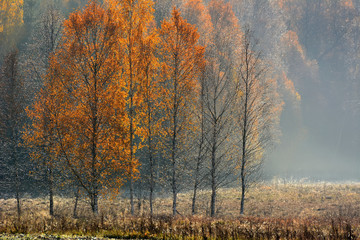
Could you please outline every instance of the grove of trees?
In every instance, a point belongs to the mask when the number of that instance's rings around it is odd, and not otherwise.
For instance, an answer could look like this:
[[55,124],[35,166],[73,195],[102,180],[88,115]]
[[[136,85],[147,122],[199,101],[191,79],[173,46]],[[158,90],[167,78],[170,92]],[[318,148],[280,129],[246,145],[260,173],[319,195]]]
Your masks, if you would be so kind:
[[[135,215],[135,198],[146,197],[149,201],[150,214],[154,215],[153,204],[158,193],[163,192],[172,197],[172,215],[177,215],[178,193],[184,191],[192,191],[192,215],[197,213],[197,190],[206,189],[211,191],[209,216],[216,216],[217,191],[222,187],[235,186],[241,190],[241,214],[244,213],[245,194],[251,185],[260,179],[261,167],[266,154],[277,138],[282,104],[275,71],[268,58],[264,55],[249,25],[241,25],[230,4],[222,0],[214,0],[204,3],[200,0],[188,0],[163,9],[153,9],[162,2],[147,0],[107,0],[103,1],[90,1],[87,5],[72,12],[66,20],[55,5],[49,5],[39,19],[20,56],[17,50],[9,51],[1,62],[0,83],[1,92],[0,101],[1,166],[6,166],[10,171],[1,171],[0,182],[7,182],[18,200],[18,215],[21,215],[20,197],[25,185],[29,187],[31,182],[41,183],[49,197],[49,213],[54,216],[54,205],[53,196],[58,192],[65,192],[69,197],[80,192],[88,198],[93,214],[99,214],[98,198],[126,189],[130,202],[130,214]],[[1,20],[0,37],[7,27],[13,27],[12,23]]]

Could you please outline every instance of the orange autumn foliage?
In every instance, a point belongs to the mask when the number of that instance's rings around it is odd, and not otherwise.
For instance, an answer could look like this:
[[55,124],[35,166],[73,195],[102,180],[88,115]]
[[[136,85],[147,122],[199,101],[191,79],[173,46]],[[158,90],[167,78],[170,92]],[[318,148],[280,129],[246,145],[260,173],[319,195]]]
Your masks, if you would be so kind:
[[[103,189],[113,189],[117,190],[122,183],[121,173],[127,166],[124,162],[126,141],[123,137],[127,123],[124,107],[126,103],[125,94],[122,89],[122,83],[118,81],[120,69],[117,52],[117,41],[119,34],[119,27],[111,13],[92,1],[83,11],[71,14],[69,19],[64,24],[64,34],[62,44],[50,61],[50,67],[45,87],[46,94],[40,94],[39,99],[28,113],[33,122],[28,132],[28,142],[39,145],[46,139],[47,131],[55,132],[55,143],[51,151],[56,157],[56,161],[61,161],[71,175],[90,197],[93,211],[97,213],[97,198]],[[44,121],[44,115],[51,120]],[[51,125],[44,126],[45,122],[50,122]],[[31,133],[36,137],[30,138]]]
[[285,88],[291,95],[297,101],[301,101],[301,95],[297,92],[295,88],[294,83],[293,81],[289,79],[285,72],[283,70],[282,75],[283,83]]
[[0,33],[5,32],[7,35],[10,28],[14,27],[19,26],[23,23],[23,7],[24,1],[22,0],[0,0],[0,13],[1,11],[0,18]]
[[127,173],[129,177],[130,187],[130,191],[131,213],[134,214],[133,191],[133,182],[138,176],[138,170],[139,162],[136,156],[136,152],[142,146],[135,140],[136,136],[142,137],[141,135],[143,132],[140,123],[141,106],[143,101],[143,96],[141,86],[145,76],[144,58],[142,49],[144,41],[151,36],[149,28],[153,22],[153,1],[149,0],[125,0],[121,1],[115,0],[107,0],[108,7],[114,11],[116,19],[121,28],[121,32],[119,36],[119,53],[121,57],[122,73],[119,79],[124,83],[123,88],[126,100],[126,115],[129,120],[127,128],[128,129],[127,138],[129,142],[128,147],[128,155],[127,159],[129,167]]
[[182,7],[183,11],[183,16],[190,24],[195,25],[200,36],[199,37],[199,43],[202,45],[207,46],[211,40],[211,36],[213,32],[213,27],[210,16],[208,10],[202,1],[203,0],[187,0],[183,5]]
[[[122,33],[120,37],[121,47],[124,52],[122,62],[123,73],[121,77],[125,84],[124,88],[127,95],[127,112],[130,122],[129,130],[130,146],[130,161],[134,166],[138,166],[138,159],[135,158],[136,151],[140,147],[135,144],[134,139],[136,135],[141,136],[142,131],[139,120],[140,120],[139,116],[141,113],[141,106],[143,103],[143,95],[141,86],[145,80],[146,63],[143,48],[146,41],[151,42],[153,36],[149,30],[153,23],[153,2],[149,0],[140,0],[142,1],[129,0],[125,1],[108,1],[111,2],[116,2],[117,12],[119,16],[118,22],[122,23],[123,29]],[[136,177],[136,173],[130,173]]]
[[0,0],[0,55],[4,56],[11,48],[15,48],[21,39],[22,38],[24,22],[23,23],[24,12],[23,8],[24,0]]
[[342,6],[352,9],[354,9],[354,4],[352,0],[342,0],[341,3]]
[[155,28],[151,35],[147,37],[142,41],[140,50],[142,57],[141,62],[142,68],[141,72],[142,76],[142,80],[140,86],[140,92],[142,100],[141,105],[141,109],[139,112],[139,120],[140,126],[138,130],[138,134],[142,139],[146,147],[151,147],[146,142],[151,138],[160,135],[162,130],[161,128],[161,124],[163,120],[160,113],[164,107],[161,100],[161,95],[159,94],[161,91],[160,77],[159,70],[161,65],[159,59],[156,55],[158,47],[160,41],[159,34]]
[[306,58],[304,50],[301,44],[300,44],[298,35],[296,32],[289,30],[287,33],[286,32],[282,38],[282,40],[289,48],[293,48],[292,47],[298,51],[302,59],[305,60]]

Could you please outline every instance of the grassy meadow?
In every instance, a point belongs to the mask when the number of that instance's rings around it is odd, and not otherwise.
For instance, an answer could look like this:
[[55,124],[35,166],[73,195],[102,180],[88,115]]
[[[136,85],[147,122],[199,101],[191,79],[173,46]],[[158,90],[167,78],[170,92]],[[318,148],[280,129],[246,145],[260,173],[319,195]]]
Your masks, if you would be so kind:
[[335,184],[325,183],[277,183],[260,184],[250,190],[247,195],[244,215],[240,217],[240,192],[235,189],[220,189],[217,201],[217,218],[209,218],[209,207],[210,191],[199,191],[197,206],[197,212],[196,216],[191,216],[191,193],[185,193],[179,194],[179,215],[175,218],[171,218],[171,210],[172,202],[171,198],[161,197],[157,198],[155,202],[153,219],[149,218],[148,205],[147,200],[141,200],[141,204],[136,205],[136,216],[129,216],[129,201],[121,197],[110,199],[101,198],[99,216],[93,216],[85,198],[79,202],[77,218],[73,217],[74,199],[55,197],[55,217],[50,217],[48,213],[48,200],[24,198],[22,202],[22,217],[18,219],[16,213],[16,199],[0,199],[0,239],[89,239],[95,237],[102,239],[355,239],[360,238],[360,183]]

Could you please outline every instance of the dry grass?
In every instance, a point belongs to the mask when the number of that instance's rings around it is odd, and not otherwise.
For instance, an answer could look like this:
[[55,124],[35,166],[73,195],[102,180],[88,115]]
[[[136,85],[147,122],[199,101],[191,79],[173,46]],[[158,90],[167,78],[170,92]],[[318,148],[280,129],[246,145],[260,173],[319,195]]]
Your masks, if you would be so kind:
[[[190,193],[179,194],[179,211],[182,216],[174,219],[170,217],[171,209],[171,198],[158,198],[155,203],[155,211],[156,217],[152,219],[148,218],[148,203],[144,202],[135,217],[130,217],[128,213],[129,202],[125,199],[119,198],[112,200],[103,198],[100,202],[100,212],[98,216],[92,216],[88,203],[84,200],[80,201],[78,209],[78,218],[72,218],[73,199],[55,198],[55,217],[49,217],[48,212],[48,202],[43,199],[26,199],[22,200],[23,212],[21,219],[17,220],[14,199],[0,199],[0,235],[0,239],[9,239],[6,234],[33,234],[29,239],[35,238],[36,234],[49,234],[42,239],[49,239],[54,238],[58,235],[76,236],[90,236],[122,238],[169,239],[356,239],[360,234],[360,184],[331,184],[327,183],[307,184],[262,184],[253,189],[247,196],[244,216],[239,216],[239,191],[232,189],[220,189],[217,201],[217,218],[211,219],[208,215],[210,192],[202,190],[199,194],[197,216],[190,217],[191,205],[191,197]],[[75,237],[65,237],[73,240]]]

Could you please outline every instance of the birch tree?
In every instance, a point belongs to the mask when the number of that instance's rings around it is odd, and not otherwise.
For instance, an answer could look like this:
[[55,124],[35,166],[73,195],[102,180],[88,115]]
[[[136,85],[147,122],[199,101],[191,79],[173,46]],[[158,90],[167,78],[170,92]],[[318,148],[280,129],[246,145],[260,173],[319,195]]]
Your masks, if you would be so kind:
[[205,86],[205,113],[208,135],[207,133],[206,141],[209,148],[210,159],[208,166],[211,190],[210,211],[210,216],[213,217],[216,213],[216,201],[217,191],[221,186],[225,186],[231,179],[235,165],[233,153],[233,145],[228,142],[234,129],[233,119],[234,115],[234,104],[237,97],[237,85],[233,76],[234,69],[235,65],[237,44],[240,36],[239,25],[230,5],[224,1],[212,0],[209,4],[209,12],[214,29],[212,37],[212,42],[206,55],[207,60]]
[[[193,133],[195,157],[194,155],[194,163],[192,166],[193,185],[192,204],[192,214],[194,215],[196,211],[197,190],[205,185],[207,174],[205,162],[208,157],[208,148],[206,142],[206,137],[207,133],[205,113],[205,90],[206,72],[206,68],[204,65],[198,79],[199,89],[199,94],[196,100],[195,119],[196,130]],[[197,27],[199,34],[199,43],[204,46],[210,46],[212,43],[213,26],[211,20],[208,10],[201,0],[188,0],[182,6],[184,18],[191,24],[195,25]]]
[[179,189],[179,163],[184,161],[185,140],[187,131],[193,124],[192,113],[191,109],[195,101],[195,95],[198,88],[197,83],[197,79],[204,63],[203,57],[205,49],[197,44],[199,36],[195,28],[181,17],[178,9],[174,8],[172,12],[172,18],[168,21],[164,19],[160,32],[162,49],[161,56],[163,63],[162,69],[163,87],[162,97],[164,102],[164,107],[165,121],[163,125],[165,130],[165,145],[166,151],[169,155],[169,159],[171,163],[171,184],[173,199],[173,204],[172,208],[174,217],[177,213],[177,196]]
[[241,137],[239,143],[239,163],[241,187],[241,193],[240,214],[244,213],[245,194],[252,183],[257,180],[261,168],[265,153],[274,141],[278,135],[277,133],[280,115],[282,107],[277,90],[276,80],[272,79],[269,74],[270,69],[265,64],[257,47],[257,42],[249,28],[245,26],[241,44],[240,65],[237,72],[239,89],[240,96],[236,107],[239,111],[237,119],[238,131]]
[[[46,11],[42,15],[38,23],[37,28],[33,35],[32,40],[26,53],[27,57],[25,64],[27,66],[28,72],[27,77],[31,79],[31,85],[35,94],[39,96],[37,100],[39,104],[35,105],[36,111],[42,111],[43,114],[39,120],[42,124],[38,126],[44,128],[40,131],[44,132],[43,144],[38,144],[32,145],[28,138],[24,138],[25,142],[27,142],[29,147],[33,150],[34,158],[40,169],[45,172],[44,177],[44,181],[49,193],[49,212],[51,216],[54,215],[54,200],[53,202],[55,176],[57,169],[51,153],[51,147],[54,143],[54,137],[55,131],[51,127],[49,112],[51,107],[46,105],[50,102],[44,100],[49,97],[47,92],[44,88],[46,73],[49,67],[50,56],[56,51],[59,45],[61,37],[63,17],[61,15],[53,6],[49,6]],[[34,116],[30,109],[27,113],[30,116]]]
[[141,135],[143,139],[143,144],[147,151],[145,155],[146,161],[145,167],[149,170],[145,173],[143,172],[143,178],[147,178],[149,189],[149,197],[150,215],[153,216],[153,210],[154,194],[156,182],[156,156],[158,155],[161,135],[162,134],[161,127],[163,120],[161,112],[163,105],[161,99],[161,88],[159,71],[160,69],[160,63],[158,58],[156,55],[158,46],[160,39],[157,30],[153,29],[152,34],[145,39],[142,43],[141,49],[143,70],[143,80],[141,86],[141,92],[143,101],[142,104],[142,111],[140,111],[140,123],[142,126],[142,131]]
[[[43,100],[49,101],[51,129],[56,133],[56,141],[51,150],[64,167],[70,172],[71,176],[89,197],[91,208],[94,214],[98,214],[98,203],[99,195],[107,189],[117,191],[122,184],[129,167],[125,162],[126,150],[125,130],[128,123],[124,110],[126,101],[122,82],[118,82],[120,71],[117,48],[119,32],[119,27],[112,12],[103,8],[95,2],[91,2],[82,12],[78,11],[71,14],[69,19],[64,22],[64,35],[60,46],[51,60],[45,88],[48,93],[43,97],[52,96]],[[30,139],[35,144],[42,144],[44,132],[41,126],[41,118],[43,110],[34,108],[31,128],[36,138]]]
[[129,0],[121,1],[111,0],[113,1],[108,1],[109,7],[115,9],[117,20],[122,29],[119,40],[120,44],[119,49],[122,53],[122,59],[118,59],[122,62],[123,73],[121,77],[124,82],[127,96],[127,113],[129,120],[128,132],[129,144],[129,156],[128,158],[129,164],[135,166],[129,168],[130,172],[128,174],[129,178],[130,202],[130,211],[133,216],[134,213],[134,182],[137,177],[136,173],[131,171],[134,168],[138,168],[139,162],[136,153],[139,147],[135,139],[140,134],[139,116],[140,106],[142,103],[142,96],[140,86],[144,76],[143,71],[144,71],[142,58],[143,58],[141,49],[144,39],[148,34],[148,28],[153,19],[153,2],[150,0]]

